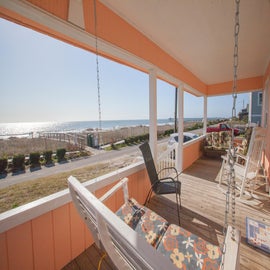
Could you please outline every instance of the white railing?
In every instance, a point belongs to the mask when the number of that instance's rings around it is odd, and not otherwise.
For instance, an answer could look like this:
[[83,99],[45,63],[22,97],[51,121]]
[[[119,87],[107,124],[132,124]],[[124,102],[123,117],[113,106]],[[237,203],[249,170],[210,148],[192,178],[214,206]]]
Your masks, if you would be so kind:
[[171,172],[171,170],[165,170],[165,168],[172,167],[176,167],[178,156],[177,151],[178,143],[174,143],[173,145],[169,147],[163,152],[158,156],[157,161],[156,167],[158,172],[162,171],[160,175],[160,177],[164,177],[168,176]]
[[[168,167],[172,167],[179,168],[179,164],[180,160],[178,156],[178,143],[174,143],[173,145],[167,147],[167,149],[159,154],[157,159],[156,166],[158,172],[162,171],[160,175],[161,177],[165,177],[171,174],[171,170],[163,170]],[[195,145],[202,141],[205,137],[205,135],[202,135],[197,138],[184,143],[183,144],[183,156],[187,157],[190,153],[194,153],[196,157],[193,157],[193,162],[200,157],[195,154],[196,152],[197,154],[198,150],[199,149],[192,149],[192,145]],[[189,153],[185,153],[185,148],[190,149]]]

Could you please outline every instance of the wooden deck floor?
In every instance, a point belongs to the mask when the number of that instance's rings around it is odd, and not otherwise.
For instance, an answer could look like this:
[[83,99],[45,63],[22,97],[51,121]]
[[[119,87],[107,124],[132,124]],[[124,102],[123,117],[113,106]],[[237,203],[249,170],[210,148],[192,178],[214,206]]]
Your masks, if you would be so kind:
[[[217,179],[221,164],[220,160],[206,159],[203,158],[197,161],[181,175],[182,191],[181,226],[186,229],[212,243],[218,245],[222,243],[223,239],[223,233],[222,235],[224,220],[225,196],[217,186]],[[244,269],[261,270],[270,269],[270,254],[252,247],[246,243],[246,226],[245,219],[248,217],[270,224],[270,198],[262,200],[251,200],[249,204],[243,203],[237,200],[236,209],[236,225],[241,231],[240,260],[240,269]],[[98,264],[102,254],[94,244],[64,268],[64,270],[71,270],[98,269]],[[174,195],[169,195],[165,197],[158,196],[153,198],[148,206],[150,208],[165,218],[171,223],[177,224],[177,215]],[[109,259],[105,258],[100,269],[115,269]]]

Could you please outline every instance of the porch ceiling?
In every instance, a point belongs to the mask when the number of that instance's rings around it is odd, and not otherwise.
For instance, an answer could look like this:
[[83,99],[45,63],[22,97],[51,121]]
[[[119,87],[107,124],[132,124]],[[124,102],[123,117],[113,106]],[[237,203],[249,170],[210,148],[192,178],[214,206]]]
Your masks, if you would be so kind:
[[[155,70],[157,77],[176,86],[183,84],[184,90],[199,96],[204,95],[208,96],[230,94],[232,89],[233,67],[234,25],[235,4],[233,0],[148,0],[96,0],[96,6],[93,0],[59,0],[55,3],[45,0],[14,0],[10,1],[0,0],[0,17],[10,20],[59,39],[63,41],[87,50],[94,52],[96,43],[95,36],[99,39],[99,53],[108,58],[133,67],[145,72]],[[240,2],[239,68],[238,75],[238,92],[246,92],[261,89],[269,73],[270,67],[270,0],[245,0]],[[95,13],[97,17],[97,30],[95,31]]]
[[[233,53],[234,39],[234,24],[235,4],[233,0],[220,1],[208,0],[199,1],[191,0],[172,0],[166,1],[154,0],[150,1],[140,0],[133,1],[111,0],[101,0],[101,2],[111,9],[121,17],[140,31],[189,70],[202,81],[208,85],[224,82],[232,80]],[[246,0],[240,2],[240,23],[239,46],[239,78],[249,78],[259,76],[263,76],[265,72],[270,59],[270,0]]]

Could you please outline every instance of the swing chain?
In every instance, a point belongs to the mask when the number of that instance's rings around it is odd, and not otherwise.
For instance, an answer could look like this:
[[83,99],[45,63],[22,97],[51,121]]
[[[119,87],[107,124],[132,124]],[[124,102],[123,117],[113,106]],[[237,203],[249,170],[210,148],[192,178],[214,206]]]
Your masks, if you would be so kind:
[[[227,161],[229,165],[229,171],[227,179],[226,203],[225,210],[225,215],[224,226],[223,230],[224,238],[222,250],[223,254],[226,252],[226,248],[225,239],[227,231],[228,225],[228,219],[230,211],[230,205],[231,207],[231,215],[232,231],[231,236],[232,240],[235,240],[235,212],[236,206],[235,197],[236,195],[235,190],[236,186],[235,179],[235,172],[234,167],[236,156],[236,149],[234,146],[234,129],[232,124],[232,137],[231,142],[228,153],[228,159]],[[235,43],[234,46],[234,50],[233,59],[234,57],[233,66],[233,80],[232,93],[233,101],[232,116],[232,120],[236,118],[236,110],[237,88],[237,80],[238,58],[238,39],[240,27],[239,18],[239,8],[240,0],[235,0],[236,8],[235,15],[234,38]],[[223,269],[224,265],[224,255],[221,266],[221,269]]]
[[[234,49],[234,69],[233,90],[233,110],[232,119],[236,117],[236,110],[237,88],[237,81],[238,59],[238,40],[240,27],[239,18],[239,8],[240,0],[235,0],[236,6],[235,18],[234,37],[235,42]],[[232,128],[232,137],[231,146],[230,148],[232,153],[231,158],[232,161],[230,165],[230,174],[229,178],[232,178],[230,179],[231,191],[231,204],[232,232],[232,239],[235,240],[235,210],[236,206],[235,199],[235,184],[236,186],[235,179],[235,174],[234,167],[236,156],[236,149],[233,144],[234,140],[234,128]]]
[[[100,81],[99,62],[99,58],[98,47],[97,28],[97,17],[96,4],[96,0],[94,0],[94,22],[95,40],[95,44],[96,62],[96,72],[98,96],[98,107],[99,119],[98,123],[99,123],[98,129],[100,132],[102,128],[101,111],[101,104],[100,85]],[[98,134],[98,145],[100,146],[102,143],[102,137],[99,131]]]
[[233,101],[232,118],[235,118],[236,116],[236,106],[237,92],[236,94],[237,86],[237,78],[238,60],[238,39],[240,27],[239,18],[239,8],[240,0],[235,0],[236,6],[235,18],[234,35],[234,43],[235,41],[234,47],[234,51],[233,58],[234,56],[233,67],[233,73],[234,71],[233,78],[233,85],[232,89],[233,95]]

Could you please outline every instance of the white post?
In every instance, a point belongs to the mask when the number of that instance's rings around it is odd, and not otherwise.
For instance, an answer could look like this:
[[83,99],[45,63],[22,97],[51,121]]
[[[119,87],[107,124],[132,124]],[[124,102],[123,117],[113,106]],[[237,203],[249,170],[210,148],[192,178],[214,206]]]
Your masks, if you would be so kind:
[[180,172],[182,172],[183,168],[183,140],[184,122],[184,98],[183,85],[180,85],[178,88],[178,101],[177,99],[178,107],[178,144],[177,153],[176,158],[177,156],[176,169]]
[[252,121],[252,92],[250,92],[249,97],[249,105],[248,120],[248,124],[250,125]]
[[204,110],[203,125],[203,135],[207,134],[206,133],[207,127],[207,96],[204,96]]
[[149,130],[149,142],[151,149],[154,161],[155,163],[157,159],[157,93],[156,78],[156,74],[155,70],[151,69],[149,75],[149,117],[150,121]]

